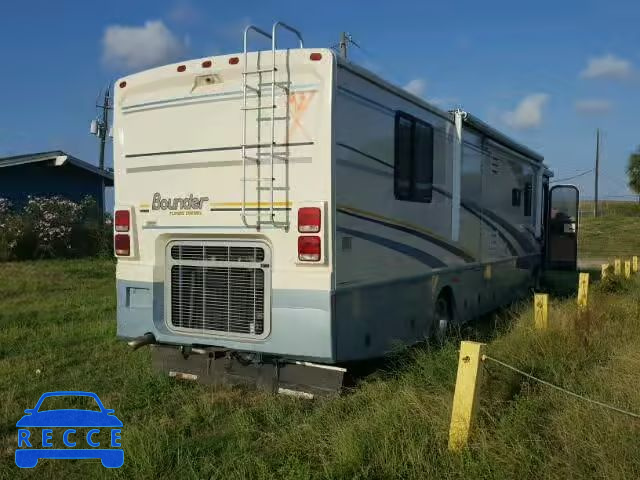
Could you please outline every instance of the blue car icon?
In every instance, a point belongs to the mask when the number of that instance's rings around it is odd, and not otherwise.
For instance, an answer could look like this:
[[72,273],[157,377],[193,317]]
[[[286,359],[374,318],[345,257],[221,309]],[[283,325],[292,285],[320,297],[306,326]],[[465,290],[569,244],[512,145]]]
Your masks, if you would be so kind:
[[[15,464],[22,468],[34,468],[40,459],[100,459],[103,466],[109,468],[120,468],[124,462],[124,454],[120,443],[122,422],[114,415],[114,410],[106,409],[95,393],[78,391],[59,391],[44,393],[33,408],[25,410],[26,414],[17,422],[18,432],[18,448],[15,452]],[[80,399],[88,401],[94,400],[96,409],[67,408],[50,410],[41,408],[44,401],[51,397],[77,397],[89,397]],[[96,438],[101,432],[100,428],[110,430],[109,448],[104,448]],[[53,436],[53,429],[64,429],[62,436],[63,445],[54,445]],[[41,448],[32,448],[38,439],[31,428],[42,428]],[[84,438],[74,428],[90,429]],[[74,448],[82,443],[85,439],[88,448]],[[56,438],[56,444],[60,439]],[[55,448],[63,446],[67,448]]]

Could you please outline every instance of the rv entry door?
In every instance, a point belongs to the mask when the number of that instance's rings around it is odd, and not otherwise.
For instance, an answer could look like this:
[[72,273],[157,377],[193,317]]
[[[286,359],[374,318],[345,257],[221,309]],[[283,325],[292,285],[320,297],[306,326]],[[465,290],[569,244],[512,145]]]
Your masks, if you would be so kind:
[[579,197],[579,190],[573,185],[558,185],[551,188],[550,193],[547,223],[548,228],[547,235],[547,268],[563,270],[577,270],[577,252]]

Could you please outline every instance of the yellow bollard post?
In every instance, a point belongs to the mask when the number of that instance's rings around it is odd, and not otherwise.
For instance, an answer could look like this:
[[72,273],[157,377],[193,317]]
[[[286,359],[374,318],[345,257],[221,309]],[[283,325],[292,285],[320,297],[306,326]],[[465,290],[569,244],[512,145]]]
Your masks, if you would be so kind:
[[604,263],[606,264],[601,264],[601,279],[604,278],[606,278],[608,269],[609,268],[609,264]]
[[631,261],[627,260],[624,263],[624,274],[627,279],[631,278]]
[[619,259],[615,259],[614,262],[614,274],[617,275],[621,275],[621,260]]
[[541,330],[546,330],[548,327],[548,294],[534,294],[534,318],[535,328]]
[[459,360],[455,390],[453,400],[449,439],[449,450],[457,452],[466,447],[478,402],[478,392],[480,387],[482,375],[482,360],[485,344],[467,341],[462,341],[460,347]]
[[632,259],[632,272],[634,273],[638,273],[638,256],[633,256]]
[[578,295],[577,302],[579,309],[583,310],[587,309],[588,301],[589,273],[580,273],[579,278]]

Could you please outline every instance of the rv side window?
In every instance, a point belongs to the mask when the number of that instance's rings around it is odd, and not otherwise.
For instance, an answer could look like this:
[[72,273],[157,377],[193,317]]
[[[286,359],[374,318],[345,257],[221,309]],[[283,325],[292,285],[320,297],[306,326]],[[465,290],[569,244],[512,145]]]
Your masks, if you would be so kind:
[[433,127],[430,125],[404,113],[398,112],[396,117],[395,138],[395,167],[394,184],[395,197],[400,200],[419,202],[431,202],[432,196],[433,170]]
[[527,183],[525,184],[524,193],[524,216],[531,216],[532,212],[532,187],[531,183]]

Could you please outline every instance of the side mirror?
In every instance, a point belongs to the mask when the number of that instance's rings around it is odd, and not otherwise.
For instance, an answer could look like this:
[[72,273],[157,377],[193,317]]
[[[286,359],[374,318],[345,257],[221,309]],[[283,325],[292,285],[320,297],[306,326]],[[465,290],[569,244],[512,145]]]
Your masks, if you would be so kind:
[[24,413],[29,414],[30,414],[34,413],[34,409],[26,409],[25,408]]
[[104,412],[109,415],[113,414],[116,411],[113,409],[105,409]]

